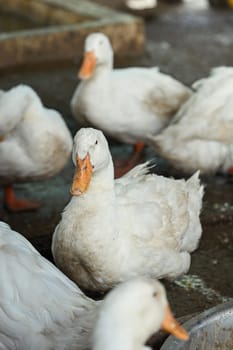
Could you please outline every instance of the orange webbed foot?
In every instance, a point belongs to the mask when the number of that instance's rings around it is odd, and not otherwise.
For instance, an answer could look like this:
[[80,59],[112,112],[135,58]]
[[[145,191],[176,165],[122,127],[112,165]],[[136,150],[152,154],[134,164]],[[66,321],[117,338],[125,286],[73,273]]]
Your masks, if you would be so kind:
[[14,191],[12,185],[10,185],[4,187],[4,199],[3,197],[4,205],[7,210],[14,212],[29,211],[33,211],[38,209],[41,205],[41,203],[36,201],[29,200],[23,199],[17,199],[15,196]]
[[134,149],[133,153],[129,159],[127,160],[119,161],[119,160],[114,163],[115,173],[115,178],[118,178],[124,175],[125,174],[135,166],[137,165],[141,158],[145,147],[145,144],[141,142],[139,142],[134,145]]

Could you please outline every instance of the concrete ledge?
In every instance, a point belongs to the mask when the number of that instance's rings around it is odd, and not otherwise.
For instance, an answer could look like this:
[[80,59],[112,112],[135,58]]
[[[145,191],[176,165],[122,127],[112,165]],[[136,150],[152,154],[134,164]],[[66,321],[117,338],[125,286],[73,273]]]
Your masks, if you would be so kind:
[[87,34],[94,31],[102,31],[110,37],[115,52],[121,54],[141,54],[144,49],[144,24],[141,19],[130,15],[121,13],[93,3],[84,0],[6,0],[0,0],[0,8],[4,11],[18,14],[25,17],[44,24],[43,28],[0,34],[0,68],[30,63],[44,62],[45,61],[73,60],[82,55],[83,45],[84,40]]

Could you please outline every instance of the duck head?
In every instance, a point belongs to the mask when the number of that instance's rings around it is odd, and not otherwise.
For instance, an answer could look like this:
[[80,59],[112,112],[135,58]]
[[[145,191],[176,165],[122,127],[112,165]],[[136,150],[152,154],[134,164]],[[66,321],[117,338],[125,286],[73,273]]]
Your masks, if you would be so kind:
[[102,33],[92,33],[87,37],[85,41],[84,52],[84,57],[83,62],[78,75],[81,80],[86,80],[90,78],[94,73],[97,67],[102,66],[107,66],[112,65],[113,57],[113,52],[112,47],[109,40],[107,36]]
[[0,142],[4,141],[6,137],[24,117],[24,115],[29,107],[35,102],[41,104],[39,97],[33,89],[29,86],[22,84],[20,84],[6,91],[0,90],[0,116],[1,114],[0,123]]
[[108,166],[109,162],[111,161],[111,157],[107,141],[102,132],[102,131],[91,128],[81,128],[76,134],[74,138],[73,154],[72,155],[73,161],[76,168],[71,189],[71,195],[78,196],[86,192],[89,186],[92,177],[94,173],[98,172]]
[[[184,328],[176,321],[170,310],[167,299],[165,290],[162,284],[156,280],[144,278],[135,278],[119,285],[109,293],[103,302],[96,324],[94,332],[94,350],[100,350],[110,348],[115,339],[123,340],[127,344],[131,343],[135,346],[128,348],[134,348],[138,349],[142,347],[151,336],[161,328],[169,332],[178,338],[184,340],[188,340],[188,335]],[[117,348],[123,348],[122,344],[118,344]]]

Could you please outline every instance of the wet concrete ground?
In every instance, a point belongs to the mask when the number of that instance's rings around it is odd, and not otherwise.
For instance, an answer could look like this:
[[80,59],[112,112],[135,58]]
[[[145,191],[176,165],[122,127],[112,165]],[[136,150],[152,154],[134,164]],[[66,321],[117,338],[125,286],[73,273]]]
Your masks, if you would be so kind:
[[[207,75],[211,67],[222,65],[233,65],[233,11],[228,10],[216,11],[203,7],[193,9],[192,6],[173,5],[175,6],[162,6],[153,19],[147,22],[146,27],[147,38],[146,51],[144,57],[132,59],[118,59],[116,65],[124,66],[137,64],[149,66],[158,65],[162,71],[173,75],[185,83],[190,84],[197,79]],[[214,177],[203,179],[205,186],[205,194],[202,215],[203,235],[198,249],[192,256],[192,264],[188,276],[184,280],[173,283],[166,282],[168,297],[177,316],[182,316],[199,312],[233,297],[233,285],[232,281],[233,259],[233,179],[219,175]],[[58,221],[62,210],[70,198],[69,188],[73,174],[73,166],[70,162],[60,175],[47,181],[30,184],[16,185],[17,195],[42,200],[44,206],[37,212],[32,213],[10,214],[0,206],[0,218],[9,223],[12,227],[25,235],[45,257],[51,258],[50,248],[51,236]],[[76,85],[76,72],[81,53],[77,53],[77,62],[29,67],[0,72],[0,87],[6,89],[18,83],[30,84],[40,95],[46,105],[61,110],[73,135],[79,127],[70,114],[69,102]],[[115,156],[120,156],[130,151],[130,147],[111,142],[111,148]],[[172,174],[171,170],[163,160],[156,158],[156,172],[168,175]],[[153,150],[147,149],[146,158],[155,157]]]

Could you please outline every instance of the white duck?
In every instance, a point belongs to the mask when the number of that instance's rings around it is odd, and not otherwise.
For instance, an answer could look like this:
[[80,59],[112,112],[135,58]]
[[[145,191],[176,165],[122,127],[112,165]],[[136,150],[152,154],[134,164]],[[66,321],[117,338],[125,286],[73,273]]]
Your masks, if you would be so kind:
[[174,167],[186,173],[192,173],[199,168],[202,174],[212,174],[218,171],[226,172],[233,169],[233,74],[233,67],[220,67],[212,70],[210,77],[196,82],[193,87],[197,90],[181,108],[171,123],[161,134],[151,138],[152,144],[155,148],[157,152],[170,162]]
[[38,207],[38,203],[25,200],[20,200],[15,198],[12,185],[17,182],[23,182],[48,178],[56,174],[63,169],[66,164],[71,153],[72,145],[72,140],[71,135],[63,120],[61,114],[54,110],[45,108],[36,92],[31,87],[24,85],[19,85],[5,92],[1,90],[0,97],[0,134],[1,138],[0,147],[0,185],[4,186],[4,201],[7,208],[14,211],[21,210],[34,209]]
[[174,278],[186,272],[190,265],[190,252],[196,249],[202,232],[199,216],[202,204],[203,188],[199,183],[198,172],[187,181],[170,179],[160,176],[148,175],[148,163],[136,167],[123,177],[114,181],[112,160],[106,139],[101,131],[90,128],[84,128],[79,130],[74,139],[73,160],[77,168],[71,191],[73,197],[65,209],[53,236],[52,249],[55,260],[60,269],[78,284],[88,289],[99,290],[106,290],[118,283],[136,275],[143,275],[155,278]]
[[96,325],[94,329],[93,340],[93,350],[120,350],[150,350],[150,347],[145,346],[146,341],[156,332],[161,328],[173,334],[178,338],[184,340],[188,340],[188,335],[184,329],[177,322],[173,317],[168,304],[165,290],[161,283],[156,280],[141,278],[134,278],[115,287],[107,296],[103,302],[97,317]]
[[[0,299],[0,350],[47,350],[52,349],[63,350],[67,349],[72,350],[98,349],[100,344],[106,345],[110,342],[109,335],[113,335],[111,341],[113,345],[118,343],[122,349],[131,350],[132,343],[139,346],[154,332],[162,326],[182,339],[187,339],[187,334],[183,328],[178,325],[174,319],[169,319],[169,308],[164,289],[160,283],[156,281],[137,279],[120,286],[106,297],[106,302],[95,301],[85,296],[78,287],[51,263],[40,255],[24,237],[11,229],[7,224],[0,222],[0,274],[1,278]],[[92,339],[94,325],[94,346]]]
[[139,67],[120,69],[113,69],[113,50],[108,38],[102,33],[92,33],[86,39],[84,61],[79,73],[81,81],[73,95],[71,102],[71,107],[74,117],[83,124],[90,124],[100,129],[105,133],[125,143],[136,144],[134,155],[127,169],[133,166],[138,158],[143,148],[143,144],[148,142],[147,135],[152,132],[157,133],[167,125],[180,106],[191,95],[191,90],[173,78],[160,72],[157,67],[149,68],[139,68]]

